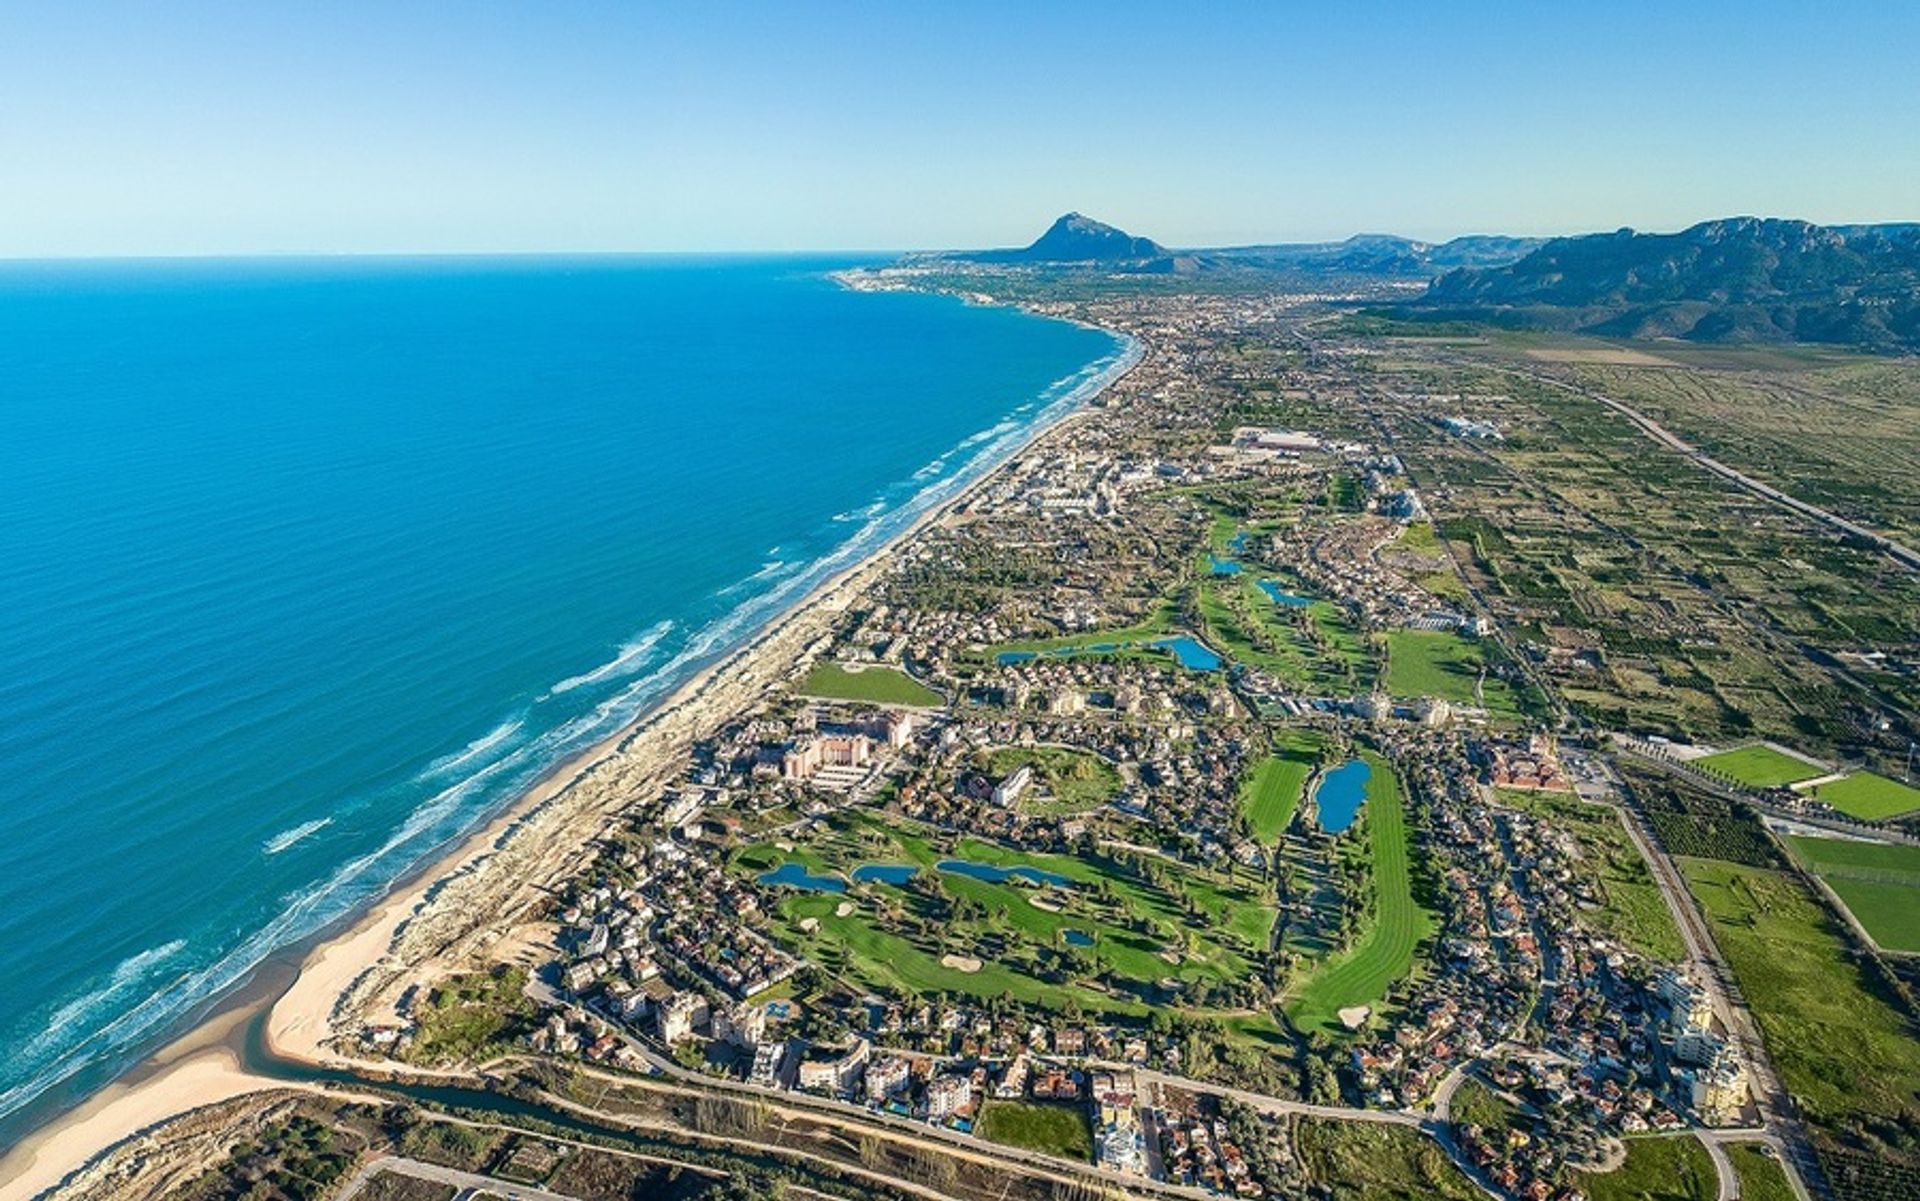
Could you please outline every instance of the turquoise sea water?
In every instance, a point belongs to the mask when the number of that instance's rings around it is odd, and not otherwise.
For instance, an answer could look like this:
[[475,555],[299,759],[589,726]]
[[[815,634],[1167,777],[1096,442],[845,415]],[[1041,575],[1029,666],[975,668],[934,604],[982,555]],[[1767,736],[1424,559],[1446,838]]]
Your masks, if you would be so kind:
[[840,262],[754,259],[488,259],[0,264],[0,955],[0,1115],[95,1083],[267,953],[356,908],[570,753],[603,737],[832,571],[873,547],[1068,406],[1125,352],[1109,334],[942,298],[846,292],[823,276]]

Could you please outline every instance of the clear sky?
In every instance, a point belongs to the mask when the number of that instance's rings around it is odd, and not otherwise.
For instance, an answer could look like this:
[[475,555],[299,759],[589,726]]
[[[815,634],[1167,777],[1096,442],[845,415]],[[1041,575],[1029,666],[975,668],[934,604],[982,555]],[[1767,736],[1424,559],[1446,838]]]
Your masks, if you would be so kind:
[[1848,2],[1371,3],[1366,0],[1142,3],[597,3],[590,0],[89,3],[0,0],[0,255],[463,251],[917,248],[1024,244],[1060,212],[1075,208],[1176,246],[1319,239],[1377,230],[1431,238],[1467,232],[1558,233],[1622,227],[1675,228],[1708,217],[1751,213],[1832,221],[1920,219],[1920,3]]

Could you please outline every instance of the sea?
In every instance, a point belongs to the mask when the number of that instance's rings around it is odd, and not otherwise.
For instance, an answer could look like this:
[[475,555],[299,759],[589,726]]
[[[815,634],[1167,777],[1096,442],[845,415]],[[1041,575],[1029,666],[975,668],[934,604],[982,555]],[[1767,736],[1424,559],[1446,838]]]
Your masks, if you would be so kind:
[[836,571],[858,560],[1070,409],[1131,361],[1133,346],[1105,331],[940,296],[849,291],[830,277],[859,259],[600,256],[0,262],[0,1120],[106,1081],[271,953],[367,905],[403,874],[490,816],[558,763],[615,731]]

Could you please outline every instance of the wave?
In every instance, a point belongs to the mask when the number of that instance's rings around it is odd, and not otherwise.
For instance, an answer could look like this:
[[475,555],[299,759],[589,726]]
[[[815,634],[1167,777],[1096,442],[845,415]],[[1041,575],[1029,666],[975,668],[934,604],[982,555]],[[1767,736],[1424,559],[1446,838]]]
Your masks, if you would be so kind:
[[615,658],[588,672],[565,679],[553,685],[548,691],[547,697],[556,696],[584,686],[599,683],[628,674],[642,666],[674,624],[671,620],[663,620],[620,648]]
[[458,751],[435,760],[427,765],[415,778],[415,782],[426,782],[459,768],[484,755],[519,732],[523,728],[524,720],[516,718],[503,723]]
[[765,563],[759,570],[744,578],[719,590],[716,595],[723,597],[736,594],[750,588],[756,584],[771,580],[804,566],[804,561],[793,561],[774,558]]
[[846,511],[835,515],[832,520],[837,523],[844,523],[868,520],[885,510],[887,501],[883,498],[875,500],[862,508]]
[[309,821],[277,834],[262,843],[263,854],[277,855],[332,823],[332,817],[325,817]]
[[[235,985],[271,952],[311,933],[377,896],[392,880],[474,826],[500,803],[574,755],[626,726],[671,689],[739,646],[748,634],[823,581],[852,565],[989,471],[1034,432],[1046,427],[1139,360],[1139,344],[1130,338],[1063,394],[1050,387],[1029,422],[991,426],[936,460],[943,465],[971,450],[957,469],[920,487],[905,503],[876,511],[832,551],[789,572],[697,631],[672,657],[593,707],[478,767],[419,803],[381,845],[341,865],[321,882],[285,896],[276,914],[210,963],[181,973],[142,999],[125,996],[160,963],[184,950],[185,942],[173,942],[133,957],[117,967],[106,985],[56,1011],[46,1029],[12,1055],[13,1063],[32,1066],[33,1076],[0,1093],[0,1114],[10,1113],[99,1057],[118,1054],[187,1015],[195,1006]],[[479,761],[522,731],[516,719],[433,765],[414,782],[424,784]],[[619,657],[588,675],[606,681],[638,669],[667,632],[665,621],[623,648]],[[63,1038],[110,1008],[118,1010],[113,1019],[62,1047]],[[659,631],[644,651],[635,648]]]

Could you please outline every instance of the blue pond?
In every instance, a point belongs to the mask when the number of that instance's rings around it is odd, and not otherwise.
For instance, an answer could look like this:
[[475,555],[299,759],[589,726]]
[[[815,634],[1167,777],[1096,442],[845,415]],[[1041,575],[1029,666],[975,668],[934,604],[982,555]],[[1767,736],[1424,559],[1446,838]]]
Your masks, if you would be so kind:
[[851,876],[857,882],[875,881],[896,886],[903,885],[915,875],[919,869],[913,865],[877,864],[864,864],[853,869]]
[[1280,588],[1276,582],[1269,580],[1260,580],[1259,586],[1269,599],[1279,605],[1289,607],[1305,607],[1311,603],[1309,598],[1290,593]]
[[1209,555],[1209,568],[1212,575],[1219,576],[1229,576],[1239,574],[1242,569],[1241,564],[1230,558],[1224,558]]
[[1248,535],[1247,530],[1238,530],[1228,542],[1228,548],[1230,552],[1236,555],[1244,553],[1246,540]]
[[1083,947],[1089,947],[1094,945],[1095,941],[1091,935],[1076,929],[1068,929],[1063,931],[1063,938],[1068,944]]
[[1190,669],[1204,671],[1214,671],[1220,668],[1222,661],[1220,656],[1194,638],[1183,636],[1155,641],[1152,646],[1170,651],[1181,666]]
[[758,879],[762,885],[783,885],[807,891],[840,893],[846,890],[846,882],[837,876],[817,875],[811,873],[798,862],[786,862],[776,869],[762,874]]
[[1027,866],[1005,868],[966,860],[950,859],[940,861],[937,865],[939,870],[962,875],[992,883],[1001,883],[1013,877],[1020,877],[1035,883],[1053,885],[1059,887],[1072,887],[1072,879],[1061,874]]
[[1343,832],[1353,824],[1366,797],[1365,785],[1372,774],[1367,764],[1358,759],[1351,759],[1326,774],[1315,791],[1319,825],[1329,833]]

